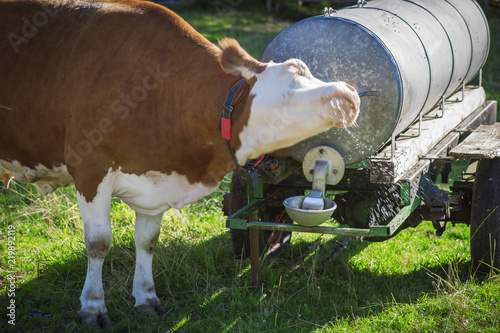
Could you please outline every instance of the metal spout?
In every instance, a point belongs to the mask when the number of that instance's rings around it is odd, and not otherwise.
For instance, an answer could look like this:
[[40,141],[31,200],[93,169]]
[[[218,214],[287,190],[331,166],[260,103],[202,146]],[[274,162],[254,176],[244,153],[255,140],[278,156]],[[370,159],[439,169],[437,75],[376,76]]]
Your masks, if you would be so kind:
[[317,160],[314,171],[313,178],[312,191],[305,198],[302,205],[302,209],[307,210],[324,210],[324,194],[326,187],[326,176],[328,172],[329,162],[322,160]]

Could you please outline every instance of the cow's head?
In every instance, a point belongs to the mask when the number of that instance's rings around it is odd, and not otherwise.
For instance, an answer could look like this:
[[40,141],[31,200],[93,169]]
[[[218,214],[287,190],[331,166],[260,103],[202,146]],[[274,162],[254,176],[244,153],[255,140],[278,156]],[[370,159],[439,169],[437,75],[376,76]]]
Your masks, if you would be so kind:
[[225,39],[219,43],[222,50],[221,61],[222,65],[227,72],[244,77],[252,86],[248,100],[250,113],[248,121],[239,134],[241,146],[236,152],[236,157],[241,164],[245,163],[247,159],[252,158],[284,148],[292,146],[303,140],[316,135],[334,126],[344,128],[353,124],[359,115],[360,100],[356,90],[351,86],[342,82],[336,82],[326,83],[313,77],[308,68],[301,60],[291,59],[283,63],[261,63],[250,56],[235,40]]

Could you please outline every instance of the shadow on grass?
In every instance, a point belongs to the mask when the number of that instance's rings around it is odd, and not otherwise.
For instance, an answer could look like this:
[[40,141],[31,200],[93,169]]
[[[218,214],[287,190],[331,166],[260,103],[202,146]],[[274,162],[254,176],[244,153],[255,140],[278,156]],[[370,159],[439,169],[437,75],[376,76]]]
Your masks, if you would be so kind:
[[[164,314],[157,316],[135,313],[134,300],[131,295],[134,269],[134,244],[115,242],[104,264],[104,283],[106,303],[110,316],[114,323],[111,331],[122,332],[170,332],[275,331],[291,329],[298,331],[310,331],[341,319],[375,315],[390,306],[418,302],[422,296],[431,297],[436,294],[436,284],[438,279],[449,280],[448,266],[453,266],[456,277],[463,282],[469,279],[469,262],[457,264],[451,262],[419,269],[405,274],[378,274],[371,270],[359,270],[351,262],[371,243],[354,241],[333,261],[328,260],[339,245],[335,239],[326,239],[319,248],[307,253],[310,243],[300,241],[278,259],[261,261],[261,292],[252,293],[249,260],[235,260],[232,252],[228,232],[212,237],[200,235],[200,241],[193,245],[191,240],[176,239],[163,236],[156,250],[153,270],[155,275],[156,290],[163,303]],[[87,258],[83,252],[72,252],[68,247],[68,259],[63,263],[43,267],[41,276],[16,287],[15,296],[0,298],[0,307],[5,314],[11,300],[15,301],[15,327],[2,320],[1,332],[28,332],[35,331],[76,332],[97,331],[82,326],[77,320],[77,313],[80,307],[78,299],[85,279]]]

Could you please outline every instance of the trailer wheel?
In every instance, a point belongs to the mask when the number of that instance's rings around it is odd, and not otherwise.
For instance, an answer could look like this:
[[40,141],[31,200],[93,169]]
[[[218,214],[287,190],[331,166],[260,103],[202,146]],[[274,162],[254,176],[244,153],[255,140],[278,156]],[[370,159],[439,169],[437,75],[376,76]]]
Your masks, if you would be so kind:
[[[291,232],[264,230],[259,230],[259,252],[261,256],[265,254],[269,257],[279,256],[289,245],[291,238]],[[246,184],[242,184],[241,178],[239,175],[239,171],[235,171],[232,176],[230,193],[228,199],[228,217],[232,214],[246,205],[248,201],[247,196],[247,188]],[[237,258],[248,258],[250,255],[250,241],[249,230],[230,229],[230,234],[234,253]],[[264,206],[259,213],[259,219],[263,221],[267,221],[287,223],[293,223],[285,211],[283,205],[279,206]]]
[[484,159],[479,161],[477,167],[472,200],[470,235],[472,266],[473,271],[477,271],[488,274],[491,271],[498,271],[500,268],[500,167],[500,157],[493,159]]

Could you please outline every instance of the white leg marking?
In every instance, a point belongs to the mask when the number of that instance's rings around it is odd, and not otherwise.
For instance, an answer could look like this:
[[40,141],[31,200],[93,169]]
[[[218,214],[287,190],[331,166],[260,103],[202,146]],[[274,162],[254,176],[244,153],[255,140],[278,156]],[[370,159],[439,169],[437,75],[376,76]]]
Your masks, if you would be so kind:
[[132,294],[136,300],[135,306],[138,310],[145,311],[157,311],[160,305],[160,301],[157,297],[155,290],[152,271],[152,263],[154,250],[158,240],[163,213],[155,216],[150,216],[139,213],[136,213],[135,232],[136,256],[136,265],[133,286],[133,290]]
[[77,196],[83,221],[84,235],[85,242],[88,258],[88,269],[85,282],[80,299],[82,307],[80,313],[81,318],[88,324],[98,324],[99,316],[107,316],[107,311],[104,301],[104,293],[102,281],[102,266],[106,255],[111,245],[112,239],[112,233],[110,217],[111,192],[110,179],[110,175],[107,175],[99,186],[96,196],[92,202],[87,202],[84,196],[77,192]]

